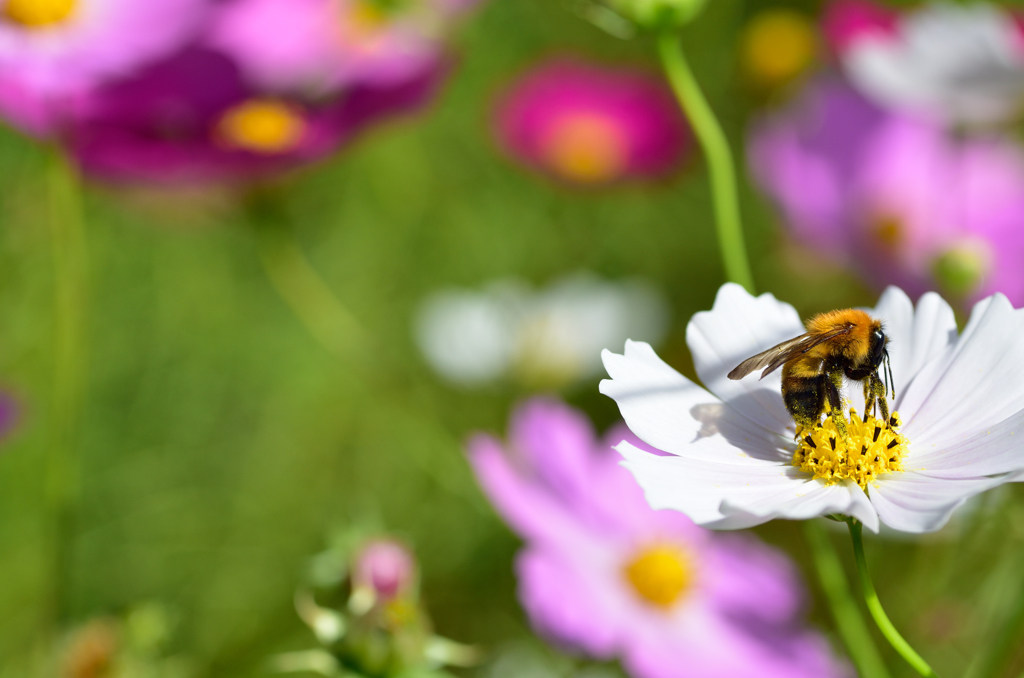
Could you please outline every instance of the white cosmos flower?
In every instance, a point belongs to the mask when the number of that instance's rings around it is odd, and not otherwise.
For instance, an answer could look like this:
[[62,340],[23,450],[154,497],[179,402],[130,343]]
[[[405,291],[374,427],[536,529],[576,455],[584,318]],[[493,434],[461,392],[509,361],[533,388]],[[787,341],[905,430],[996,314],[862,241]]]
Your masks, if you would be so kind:
[[[780,370],[759,381],[756,374],[734,382],[725,375],[742,360],[805,331],[796,310],[768,294],[754,298],[736,284],[722,286],[711,311],[695,314],[686,333],[697,373],[707,390],[688,380],[663,362],[647,344],[627,341],[624,356],[604,351],[604,362],[611,379],[601,382],[601,392],[615,399],[629,428],[642,440],[672,456],[655,456],[624,442],[617,446],[653,508],[680,510],[701,526],[722,529],[744,529],[776,518],[805,519],[834,513],[852,516],[877,533],[880,521],[899,531],[920,533],[941,529],[956,508],[971,496],[1000,484],[1024,478],[1024,313],[998,294],[976,303],[966,328],[958,336],[952,308],[935,293],[924,294],[915,309],[905,293],[891,286],[868,313],[884,322],[896,392],[895,407],[903,421],[900,433],[908,441],[901,471],[882,474],[862,486],[849,480],[829,484],[792,465],[795,427],[782,401]],[[864,411],[858,383],[844,391]]]
[[415,323],[416,341],[430,365],[449,381],[466,386],[476,386],[508,377],[535,387],[559,387],[600,371],[600,350],[620,345],[632,332],[656,343],[667,329],[668,307],[659,291],[640,281],[607,282],[587,273],[577,273],[555,282],[551,287],[536,292],[517,280],[499,280],[481,291],[452,289],[433,294],[422,306]]
[[1024,98],[1024,34],[1007,11],[984,3],[962,6],[945,3],[934,3],[900,17],[894,34],[874,31],[856,37],[840,54],[845,71],[860,89],[883,105],[926,112],[950,121],[983,124],[1002,122],[1020,113]]

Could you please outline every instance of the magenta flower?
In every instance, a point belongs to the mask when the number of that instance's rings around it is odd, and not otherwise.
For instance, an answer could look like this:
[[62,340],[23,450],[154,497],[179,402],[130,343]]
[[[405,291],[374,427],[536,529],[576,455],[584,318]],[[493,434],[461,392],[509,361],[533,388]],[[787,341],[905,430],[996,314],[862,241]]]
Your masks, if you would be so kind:
[[50,134],[59,125],[75,98],[100,83],[132,73],[143,64],[166,55],[190,39],[207,6],[205,0],[13,0],[7,0],[0,16],[0,113],[31,134]]
[[446,27],[456,15],[473,3],[454,3],[450,0],[427,0],[398,4],[392,10],[370,0],[228,0],[211,28],[209,42],[238,61],[247,77],[260,86],[275,90],[321,92],[362,84],[374,86],[396,86],[416,80],[437,69],[443,55],[443,39]]
[[97,90],[82,107],[67,137],[72,152],[87,173],[109,180],[175,184],[256,179],[325,157],[337,150],[368,124],[387,116],[417,108],[430,98],[441,75],[435,70],[399,87],[379,88],[364,86],[352,88],[345,95],[313,103],[297,97],[268,95],[246,84],[234,62],[219,53],[196,48],[143,70],[133,77]]
[[755,179],[777,201],[796,242],[858,268],[876,288],[895,284],[915,295],[936,288],[962,301],[971,301],[1000,291],[1017,304],[1024,303],[1024,272],[1018,264],[1024,254],[1024,158],[1016,147],[996,139],[956,139],[947,134],[939,123],[885,113],[838,80],[824,79],[811,84],[794,108],[756,124],[750,145],[750,161]]
[[505,92],[499,104],[496,123],[499,142],[510,155],[526,165],[575,184],[603,184],[631,177],[654,177],[664,175],[679,167],[689,144],[689,131],[672,95],[659,78],[631,69],[610,69],[571,58],[559,58],[547,62],[534,69]]
[[488,436],[478,435],[468,446],[477,477],[503,517],[528,543],[516,561],[520,599],[536,628],[548,637],[600,659],[619,657],[634,678],[693,678],[738,676],[823,677],[849,675],[845,666],[833,659],[825,640],[801,626],[802,594],[794,567],[785,556],[747,536],[714,534],[699,528],[678,512],[654,512],[611,446],[624,438],[642,446],[623,426],[616,427],[603,442],[597,439],[586,417],[558,401],[536,398],[514,412],[508,445]]

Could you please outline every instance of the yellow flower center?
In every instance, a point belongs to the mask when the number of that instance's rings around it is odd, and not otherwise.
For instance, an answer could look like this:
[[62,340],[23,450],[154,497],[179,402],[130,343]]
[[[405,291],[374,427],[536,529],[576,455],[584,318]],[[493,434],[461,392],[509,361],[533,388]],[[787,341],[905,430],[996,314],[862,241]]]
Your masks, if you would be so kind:
[[276,154],[292,150],[300,143],[306,129],[306,124],[301,114],[292,107],[279,101],[257,99],[248,101],[233,107],[224,114],[218,125],[219,136],[229,146],[263,154]]
[[816,49],[815,31],[808,19],[800,13],[785,9],[763,11],[748,24],[741,39],[742,63],[747,73],[759,84],[766,86],[775,86],[790,80],[805,70],[814,61]]
[[901,246],[905,239],[905,229],[900,218],[890,214],[884,214],[878,216],[872,220],[870,227],[870,231],[876,241],[884,248],[890,250],[895,250]]
[[562,117],[554,123],[542,147],[543,160],[557,173],[567,179],[582,183],[599,183],[620,177],[626,168],[628,149],[620,125],[606,116],[592,113],[577,113]]
[[692,567],[687,554],[678,547],[666,545],[659,545],[644,550],[625,567],[625,576],[639,596],[645,601],[657,607],[668,608],[675,604],[690,586],[692,579]]
[[837,430],[832,415],[826,416],[823,422],[811,429],[799,428],[797,434],[800,442],[793,458],[794,465],[831,485],[846,480],[852,480],[864,489],[881,474],[902,471],[902,460],[909,444],[906,438],[897,432],[901,422],[898,413],[893,412],[888,421],[883,422],[870,415],[865,418],[858,417],[851,407],[849,421],[846,422],[848,437],[844,438]]
[[76,10],[78,6],[78,0],[8,0],[2,10],[4,18],[31,28],[40,28],[52,26],[66,21]]

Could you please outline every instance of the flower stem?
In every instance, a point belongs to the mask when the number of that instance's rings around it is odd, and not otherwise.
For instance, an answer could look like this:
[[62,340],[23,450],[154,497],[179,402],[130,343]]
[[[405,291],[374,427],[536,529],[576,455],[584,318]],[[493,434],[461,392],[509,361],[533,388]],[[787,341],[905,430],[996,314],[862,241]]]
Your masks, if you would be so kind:
[[88,262],[79,180],[76,170],[56,148],[51,153],[47,174],[53,268],[54,300],[54,370],[51,435],[46,473],[46,499],[50,520],[52,583],[49,606],[53,624],[59,624],[63,619],[67,602],[66,588],[70,569],[69,544],[78,497],[79,465],[75,436],[84,394]]
[[314,339],[335,356],[348,361],[365,346],[365,330],[352,313],[343,305],[306,257],[285,220],[279,207],[272,204],[272,198],[266,196],[250,201],[249,215],[255,232],[261,260],[270,281],[282,299],[286,302]]
[[900,634],[887,616],[879,600],[870,577],[865,558],[862,539],[862,524],[854,519],[849,519],[848,524],[853,544],[854,554],[863,596],[866,604],[879,629],[895,650],[922,676],[935,678],[937,674]]
[[684,111],[704,152],[709,170],[718,237],[726,275],[729,280],[740,284],[753,294],[754,286],[741,223],[735,167],[727,139],[691,70],[684,53],[680,39],[674,31],[666,30],[658,36],[658,50],[663,67],[676,96]]
[[875,645],[861,612],[849,590],[840,560],[821,522],[816,520],[803,521],[806,537],[811,549],[819,580],[827,598],[840,635],[860,675],[875,678],[889,678],[889,673]]

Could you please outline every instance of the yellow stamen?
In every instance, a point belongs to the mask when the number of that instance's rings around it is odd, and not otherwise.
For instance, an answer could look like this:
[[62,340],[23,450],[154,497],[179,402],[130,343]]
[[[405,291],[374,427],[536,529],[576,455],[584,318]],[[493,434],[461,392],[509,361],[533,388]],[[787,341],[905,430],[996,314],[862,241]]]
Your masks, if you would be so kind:
[[219,135],[226,144],[233,147],[263,154],[276,154],[293,150],[301,141],[306,128],[306,124],[300,113],[292,107],[278,101],[257,99],[245,102],[230,109],[223,115],[218,126]]
[[788,9],[774,9],[762,12],[748,24],[741,38],[742,60],[746,72],[759,84],[769,87],[782,84],[803,72],[814,61],[816,49],[815,31],[810,21],[802,14]]
[[625,567],[625,576],[640,597],[645,601],[657,607],[668,608],[677,602],[690,586],[692,579],[692,567],[687,554],[678,547],[666,545],[657,545],[643,551]]
[[2,12],[4,18],[31,28],[40,28],[47,27],[62,23],[71,17],[78,7],[78,0],[7,0]]
[[566,179],[583,183],[599,183],[620,177],[626,168],[628,148],[622,130],[616,122],[603,115],[591,113],[576,113],[564,116],[553,124],[542,146],[543,159],[551,168]]
[[906,438],[898,433],[900,422],[898,413],[892,413],[888,422],[883,422],[870,415],[865,418],[858,417],[852,408],[846,425],[848,437],[844,438],[837,430],[832,415],[826,416],[825,420],[812,429],[799,428],[797,432],[799,443],[793,457],[794,465],[831,485],[846,480],[852,480],[864,489],[881,474],[903,471],[902,461],[909,444]]

